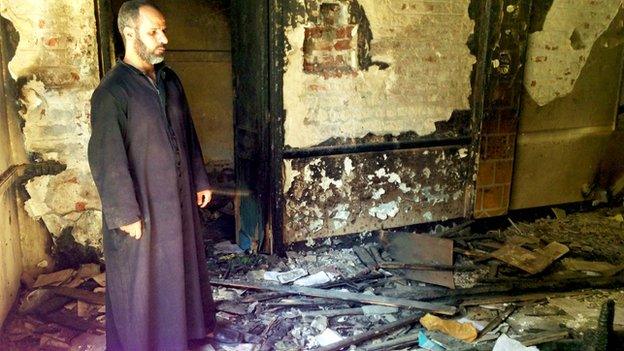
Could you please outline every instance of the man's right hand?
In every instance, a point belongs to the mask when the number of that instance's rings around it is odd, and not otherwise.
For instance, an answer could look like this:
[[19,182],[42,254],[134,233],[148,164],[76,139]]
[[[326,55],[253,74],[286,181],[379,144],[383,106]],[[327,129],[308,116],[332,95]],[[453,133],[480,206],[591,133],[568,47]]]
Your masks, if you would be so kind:
[[137,221],[137,222],[124,226],[120,227],[121,230],[137,240],[141,238],[142,234],[142,225],[141,221]]

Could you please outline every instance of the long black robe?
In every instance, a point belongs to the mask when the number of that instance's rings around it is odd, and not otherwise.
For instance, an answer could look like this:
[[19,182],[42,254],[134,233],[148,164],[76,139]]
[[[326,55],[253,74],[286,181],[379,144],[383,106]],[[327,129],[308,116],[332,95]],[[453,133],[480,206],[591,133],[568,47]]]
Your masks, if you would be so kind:
[[[164,65],[158,65],[156,86],[139,69],[119,61],[116,66],[104,77],[91,99],[91,119],[92,133],[89,145],[89,163],[102,203],[104,223],[103,239],[107,281],[106,308],[108,349],[132,351],[143,350],[186,350],[187,340],[204,338],[214,327],[214,304],[209,283],[196,200],[196,192],[207,189],[209,185],[200,148],[187,103],[180,81],[174,72]],[[119,227],[132,223],[141,219],[144,224],[143,236],[137,240],[120,231]]]

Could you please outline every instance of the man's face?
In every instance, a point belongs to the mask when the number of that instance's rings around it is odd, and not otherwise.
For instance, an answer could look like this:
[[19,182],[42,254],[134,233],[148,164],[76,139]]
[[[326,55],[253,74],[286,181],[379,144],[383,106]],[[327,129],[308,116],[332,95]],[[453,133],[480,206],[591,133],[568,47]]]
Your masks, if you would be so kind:
[[165,46],[168,42],[166,35],[166,25],[164,16],[157,10],[149,6],[142,6],[139,11],[140,14],[138,23],[135,26],[135,35],[134,48],[141,59],[153,65],[162,62],[166,51]]

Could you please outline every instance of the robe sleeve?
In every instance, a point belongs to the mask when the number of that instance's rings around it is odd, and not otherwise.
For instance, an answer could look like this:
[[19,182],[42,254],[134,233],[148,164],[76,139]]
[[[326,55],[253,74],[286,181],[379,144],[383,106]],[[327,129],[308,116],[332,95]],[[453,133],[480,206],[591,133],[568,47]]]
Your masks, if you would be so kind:
[[191,115],[187,99],[183,88],[179,79],[177,79],[178,86],[181,92],[183,107],[184,107],[189,151],[190,165],[192,171],[196,193],[210,188],[210,184],[208,179],[208,175],[204,164],[202,150],[197,135]]
[[126,115],[115,98],[107,90],[99,89],[93,95],[91,101],[91,120],[92,134],[89,141],[88,152],[89,163],[93,177],[101,199],[103,215],[108,229],[115,229],[141,220],[141,213],[136,197],[135,189],[128,162],[124,140]]

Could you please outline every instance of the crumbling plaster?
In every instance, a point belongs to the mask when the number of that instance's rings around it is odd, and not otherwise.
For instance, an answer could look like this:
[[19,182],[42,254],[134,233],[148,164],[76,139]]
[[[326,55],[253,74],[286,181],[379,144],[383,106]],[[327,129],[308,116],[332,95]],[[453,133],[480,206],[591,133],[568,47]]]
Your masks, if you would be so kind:
[[[571,93],[585,64],[594,44],[610,25],[623,2],[622,0],[593,0],[589,1],[567,0],[555,0],[552,5],[546,17],[542,30],[531,34],[529,38],[524,84],[529,95],[538,105],[543,106],[556,99]],[[609,46],[609,41],[604,42]]]
[[467,163],[468,153],[467,148],[447,147],[424,150],[402,150],[383,153],[368,153],[289,160],[284,162],[286,184],[285,193],[285,243],[360,232],[382,228],[388,228],[465,216],[471,193],[470,167]]
[[[362,137],[370,133],[381,135],[414,131],[421,135],[426,135],[435,131],[435,121],[447,121],[454,110],[466,110],[470,108],[469,99],[471,92],[470,77],[475,60],[466,44],[474,29],[474,23],[468,13],[469,0],[461,0],[434,2],[421,0],[367,0],[320,1],[316,3],[339,3],[361,6],[370,26],[373,38],[370,44],[370,53],[373,62],[382,62],[388,66],[374,64],[353,74],[334,77],[303,73],[305,29],[313,25],[310,19],[314,14],[308,5],[308,11],[293,17],[292,24],[285,28],[287,41],[286,64],[284,77],[285,135],[285,144],[292,147],[309,147],[335,137]],[[299,0],[301,7],[306,8],[305,0]]]
[[94,2],[89,0],[26,0],[20,1],[0,0],[0,14],[12,22],[20,37],[15,55],[9,64],[10,73],[13,79],[22,82],[20,100],[22,107],[20,114],[24,121],[23,133],[26,149],[35,161],[56,161],[66,166],[66,170],[56,175],[46,175],[33,178],[25,185],[30,198],[26,203],[26,209],[33,218],[42,219],[50,232],[57,236],[66,228],[73,228],[72,233],[77,242],[101,248],[101,216],[99,200],[90,173],[86,157],[89,134],[89,98],[99,79]]

